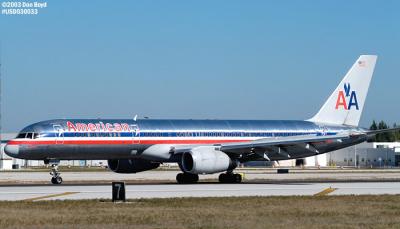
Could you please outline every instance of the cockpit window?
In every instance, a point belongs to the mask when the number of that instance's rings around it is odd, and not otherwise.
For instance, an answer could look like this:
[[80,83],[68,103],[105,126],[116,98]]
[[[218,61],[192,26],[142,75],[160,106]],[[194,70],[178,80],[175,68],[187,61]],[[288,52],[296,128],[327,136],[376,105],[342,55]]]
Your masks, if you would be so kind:
[[33,133],[27,133],[26,138],[31,139],[32,139]]
[[27,133],[23,132],[24,133],[19,133],[16,138],[24,138],[31,139],[35,139],[39,137],[39,135],[40,134],[31,132]]
[[26,137],[26,133],[19,133],[17,137],[15,138],[25,138]]

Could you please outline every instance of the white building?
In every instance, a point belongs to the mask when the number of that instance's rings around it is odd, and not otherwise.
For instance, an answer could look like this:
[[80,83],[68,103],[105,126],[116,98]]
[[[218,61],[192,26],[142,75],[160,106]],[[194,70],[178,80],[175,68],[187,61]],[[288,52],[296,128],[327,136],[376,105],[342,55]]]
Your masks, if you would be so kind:
[[370,143],[366,142],[353,146],[323,154],[302,159],[280,161],[276,166],[298,166],[302,165],[307,167],[310,166],[349,166],[372,167],[397,166],[400,166],[400,142],[374,142]]
[[4,147],[7,140],[14,138],[17,134],[15,133],[11,133],[7,134],[1,134],[1,139],[0,158],[0,170],[8,170],[12,169],[12,165],[15,164],[17,159],[12,158],[5,154],[4,151]]

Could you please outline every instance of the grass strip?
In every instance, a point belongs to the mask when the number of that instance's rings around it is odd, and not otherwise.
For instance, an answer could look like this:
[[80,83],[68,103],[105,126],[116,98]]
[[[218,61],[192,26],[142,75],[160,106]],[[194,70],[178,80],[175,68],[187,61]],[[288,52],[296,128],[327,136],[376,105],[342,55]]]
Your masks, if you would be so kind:
[[247,197],[199,198],[142,199],[138,200],[131,200],[125,203],[113,203],[109,200],[81,200],[28,202],[24,201],[8,201],[0,202],[0,228],[137,228],[142,229],[154,228],[282,228],[400,228],[400,195],[365,195],[361,196],[313,196]]

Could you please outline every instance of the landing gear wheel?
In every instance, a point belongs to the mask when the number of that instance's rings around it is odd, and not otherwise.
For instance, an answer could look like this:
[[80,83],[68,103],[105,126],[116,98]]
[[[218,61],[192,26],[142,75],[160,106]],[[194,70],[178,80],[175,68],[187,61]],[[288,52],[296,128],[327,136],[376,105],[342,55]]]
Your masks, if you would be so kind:
[[55,177],[51,178],[51,183],[54,184],[61,184],[63,180],[62,181],[62,177],[58,176],[59,177]]
[[58,176],[59,177],[55,178],[56,182],[56,184],[61,184],[63,182],[62,177]]
[[240,183],[242,182],[242,178],[241,174],[227,173],[223,173],[219,175],[219,182],[222,183]]
[[176,179],[179,184],[190,184],[197,183],[199,179],[199,176],[197,174],[185,173],[179,173],[178,175],[177,173]]
[[52,172],[51,170],[50,175],[52,175],[51,182],[53,184],[61,184],[63,181],[61,176],[59,175],[61,174],[58,170],[58,166],[56,165],[52,165]]
[[242,179],[242,175],[240,174],[233,174],[234,182],[235,183],[241,183]]
[[219,175],[219,182],[222,183],[228,183],[227,180],[226,176],[227,178],[227,174],[223,173]]
[[178,173],[176,177],[176,181],[180,184],[184,183],[184,180],[183,173]]

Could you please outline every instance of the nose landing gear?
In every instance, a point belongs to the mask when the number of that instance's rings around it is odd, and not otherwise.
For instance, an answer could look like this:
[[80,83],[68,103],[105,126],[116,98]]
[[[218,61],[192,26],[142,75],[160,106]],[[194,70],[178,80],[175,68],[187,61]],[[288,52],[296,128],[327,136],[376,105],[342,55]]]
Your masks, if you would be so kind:
[[60,160],[54,159],[45,159],[44,162],[45,165],[51,164],[51,170],[50,175],[52,176],[51,181],[52,184],[61,184],[63,181],[60,175],[62,175],[61,174],[58,169],[58,165],[60,162]]
[[63,180],[62,179],[60,175],[61,174],[58,170],[58,165],[56,164],[52,164],[52,168],[50,174],[52,176],[51,180],[52,184],[61,184]]

